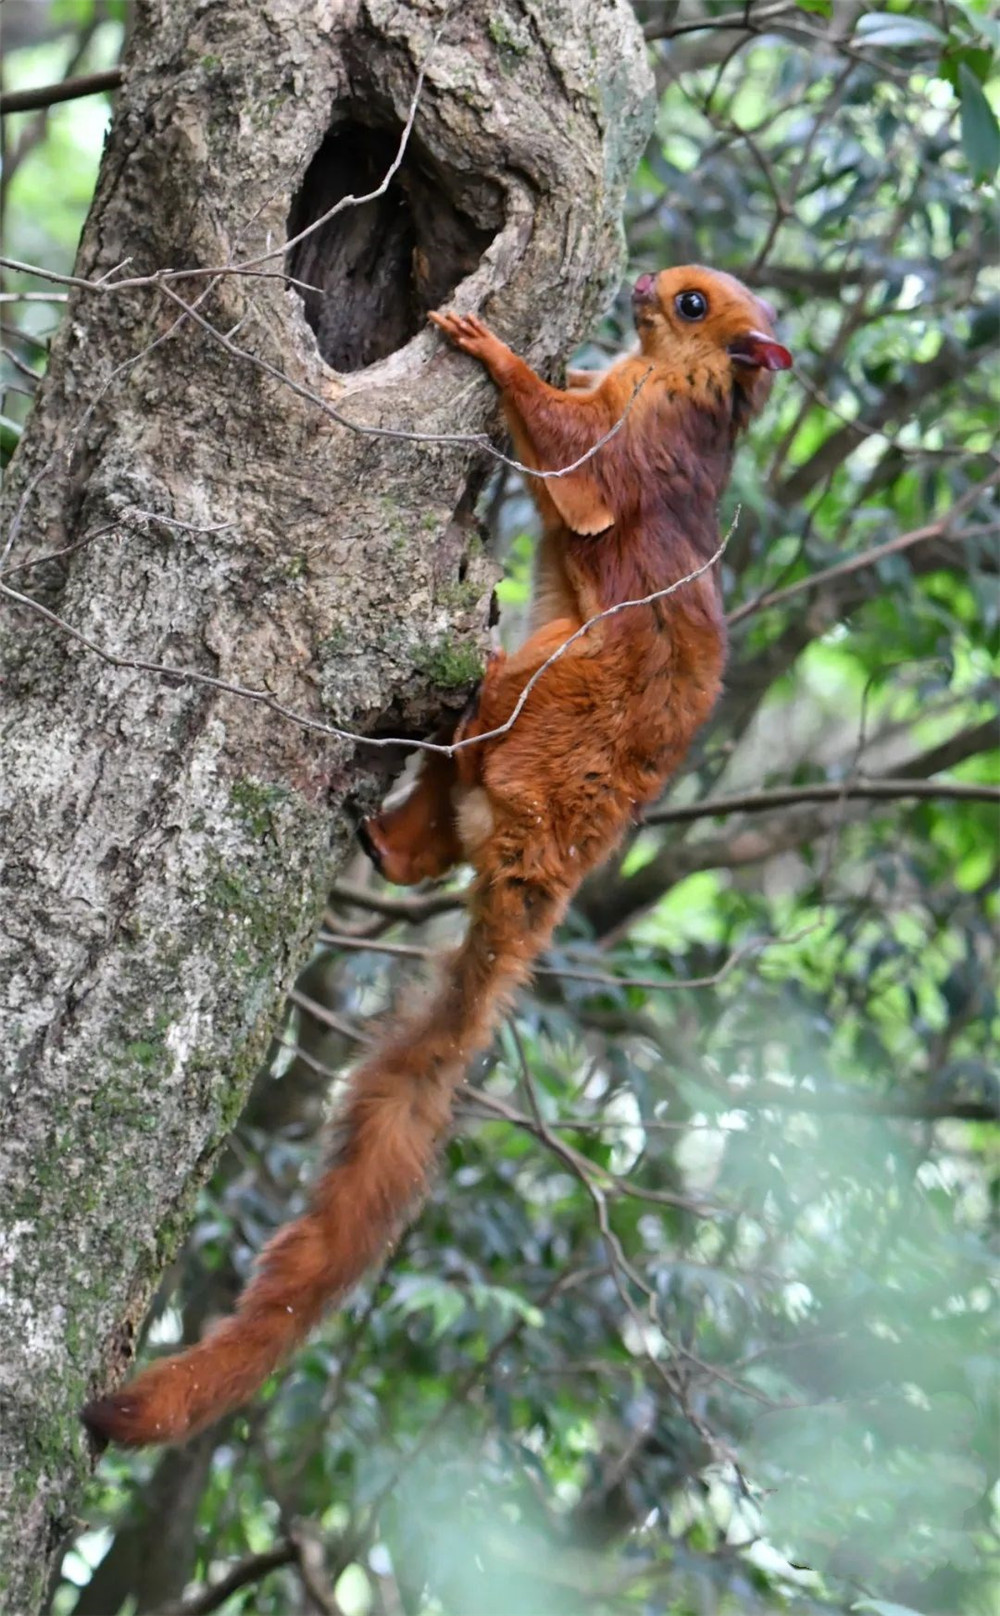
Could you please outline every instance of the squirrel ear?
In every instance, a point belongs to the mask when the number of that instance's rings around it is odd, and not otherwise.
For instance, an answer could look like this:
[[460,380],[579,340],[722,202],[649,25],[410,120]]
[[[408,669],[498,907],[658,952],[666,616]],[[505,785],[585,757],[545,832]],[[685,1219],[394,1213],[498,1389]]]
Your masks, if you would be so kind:
[[756,330],[750,330],[733,339],[728,345],[727,352],[735,362],[749,367],[774,371],[791,368],[793,361],[790,351],[770,335]]
[[595,481],[581,470],[562,477],[546,477],[539,485],[545,489],[563,520],[572,531],[582,536],[596,535],[613,525],[614,516],[607,506]]

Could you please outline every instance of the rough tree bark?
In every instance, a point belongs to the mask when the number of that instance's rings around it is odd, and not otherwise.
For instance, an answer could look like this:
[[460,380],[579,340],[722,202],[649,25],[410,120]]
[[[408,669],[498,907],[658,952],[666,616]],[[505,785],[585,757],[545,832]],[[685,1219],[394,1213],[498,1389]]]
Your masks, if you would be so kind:
[[[496,427],[490,386],[424,328],[425,311],[447,299],[480,309],[543,369],[572,347],[620,269],[619,205],[646,127],[650,95],[640,39],[625,0],[316,0],[147,0],[138,10],[121,94],[75,273],[104,289],[75,289],[11,480],[3,626],[5,854],[2,1072],[0,1585],[9,1611],[33,1611],[90,1461],[74,1410],[121,1370],[155,1278],[186,1228],[194,1190],[238,1113],[287,986],[306,955],[328,883],[351,832],[347,798],[370,789],[373,751],[307,728],[212,686],[109,662],[9,594],[28,594],[105,651],[264,690],[300,715],[362,733],[426,732],[443,707],[461,705],[483,646],[492,576],[470,508],[489,463],[475,445],[364,435],[337,422],[452,434]],[[285,256],[282,245],[344,195],[374,188],[393,159],[424,62],[427,72],[405,158],[383,198],[343,212]],[[114,283],[172,268],[224,266],[278,250],[257,272],[169,282],[212,331],[172,299],[162,281],[117,289]],[[319,291],[289,287],[283,269]]]

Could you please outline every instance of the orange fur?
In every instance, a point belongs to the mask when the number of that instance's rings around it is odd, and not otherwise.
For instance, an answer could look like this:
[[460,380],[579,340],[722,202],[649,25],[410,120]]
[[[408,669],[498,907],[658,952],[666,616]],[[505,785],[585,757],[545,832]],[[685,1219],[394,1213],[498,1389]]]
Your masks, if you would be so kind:
[[[716,577],[708,572],[663,601],[618,614],[589,628],[541,678],[510,732],[427,763],[408,796],[367,823],[366,845],[384,871],[402,883],[440,874],[464,855],[475,867],[466,940],[445,964],[442,985],[426,1007],[404,1017],[355,1072],[334,1145],[307,1212],[272,1239],[234,1313],[193,1348],[155,1363],[123,1389],[87,1406],[83,1418],[98,1438],[133,1445],[183,1439],[240,1404],[392,1243],[424,1188],[470,1057],[487,1043],[499,1013],[547,943],[583,876],[610,854],[638,807],[656,797],[717,700],[725,658],[725,633]],[[519,458],[537,471],[565,467],[594,447],[625,414],[624,425],[582,467],[561,478],[531,479],[543,525],[530,636],[517,652],[492,658],[474,708],[456,731],[456,740],[484,734],[506,722],[531,675],[584,622],[610,605],[662,590],[709,559],[718,544],[716,505],[727,481],[736,436],[765,398],[771,371],[792,362],[772,336],[767,308],[731,277],[689,266],[640,278],[634,296],[641,351],[614,366],[585,391],[560,391],[545,384],[474,316],[431,315],[445,335],[484,365],[498,387]],[[708,300],[706,317],[693,322],[680,314],[677,295],[694,290]]]

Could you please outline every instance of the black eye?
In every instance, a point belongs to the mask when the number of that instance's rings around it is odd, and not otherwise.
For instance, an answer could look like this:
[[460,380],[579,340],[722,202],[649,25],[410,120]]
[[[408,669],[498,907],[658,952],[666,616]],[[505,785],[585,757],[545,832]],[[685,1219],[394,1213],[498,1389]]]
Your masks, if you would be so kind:
[[707,300],[701,292],[690,290],[679,293],[675,300],[675,308],[683,320],[694,322],[704,319],[708,311],[708,305]]

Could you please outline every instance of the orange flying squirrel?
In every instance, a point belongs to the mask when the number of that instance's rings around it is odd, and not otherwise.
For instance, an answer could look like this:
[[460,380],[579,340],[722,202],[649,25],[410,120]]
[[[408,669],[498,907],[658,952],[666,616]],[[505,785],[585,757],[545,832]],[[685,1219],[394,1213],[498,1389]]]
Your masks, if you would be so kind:
[[97,1439],[138,1446],[186,1439],[241,1404],[394,1242],[423,1192],[470,1058],[486,1045],[499,1015],[550,938],[584,876],[609,855],[640,808],[658,795],[717,700],[725,661],[726,636],[717,575],[708,565],[719,547],[717,505],[729,477],[736,437],[766,400],[773,372],[791,366],[791,355],[773,336],[771,309],[730,275],[689,266],[640,276],[632,293],[640,349],[598,377],[571,373],[567,392],[547,385],[475,316],[433,313],[429,318],[460,350],[480,361],[499,390],[516,453],[525,466],[544,473],[583,462],[564,475],[529,479],[542,524],[529,633],[520,650],[491,657],[477,697],[452,739],[466,742],[505,726],[529,680],[590,618],[687,580],[665,598],[598,618],[541,674],[509,730],[450,754],[424,752],[410,793],[366,822],[362,839],[382,874],[402,885],[440,876],[462,860],[474,866],[466,939],[444,963],[441,984],[425,1006],[399,1017],[353,1074],[325,1167],[306,1212],[271,1239],[233,1314],[186,1351],[157,1361],[118,1391],[87,1405],[82,1416]]

